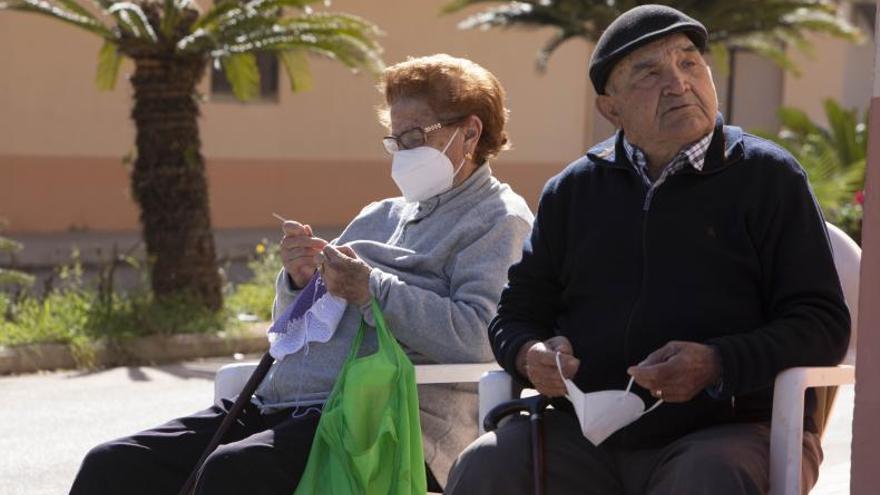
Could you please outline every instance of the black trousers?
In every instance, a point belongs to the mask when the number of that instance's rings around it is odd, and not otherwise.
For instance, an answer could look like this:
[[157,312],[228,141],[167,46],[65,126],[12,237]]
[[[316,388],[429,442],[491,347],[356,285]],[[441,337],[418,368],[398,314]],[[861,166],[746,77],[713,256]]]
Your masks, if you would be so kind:
[[[768,423],[751,423],[720,425],[696,431],[679,439],[665,447],[635,450],[593,446],[582,434],[575,415],[548,409],[544,414],[544,440],[546,493],[550,495],[561,494],[608,495],[763,495],[769,490],[769,449],[770,429]],[[460,455],[451,470],[445,493],[449,495],[529,494],[532,490],[532,465],[529,420],[523,415],[502,424],[496,431],[483,435]],[[805,431],[803,445],[802,484],[806,492],[815,484],[822,457],[821,446],[817,435]]]
[[[216,405],[192,415],[176,419],[155,428],[102,444],[92,449],[84,459],[70,491],[71,495],[125,494],[130,495],[176,495],[189,475],[232,403],[226,399],[220,407]],[[248,404],[233,424],[220,446],[208,458],[199,475],[195,491],[199,495],[247,494],[251,495],[272,494],[290,495],[295,489],[304,470],[320,414],[316,411],[294,419],[289,410],[263,416],[255,405]]]

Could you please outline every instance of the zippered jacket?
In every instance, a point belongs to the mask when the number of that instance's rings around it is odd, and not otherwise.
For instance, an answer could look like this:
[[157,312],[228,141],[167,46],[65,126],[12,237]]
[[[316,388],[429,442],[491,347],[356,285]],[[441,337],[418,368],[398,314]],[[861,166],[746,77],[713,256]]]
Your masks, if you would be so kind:
[[[522,383],[529,384],[515,369],[515,356],[524,342],[562,335],[569,339],[581,364],[573,380],[583,392],[625,388],[628,381],[627,369],[673,339],[716,345],[723,363],[721,394],[702,392],[687,403],[667,403],[612,436],[606,444],[635,447],[660,445],[697,429],[725,422],[764,421],[770,420],[774,376],[787,367],[837,364],[843,359],[849,340],[850,324],[823,219],[803,170],[787,150],[722,122],[719,117],[702,172],[687,167],[656,188],[652,196],[624,152],[621,133],[597,145],[546,183],[530,239],[526,243],[521,261],[511,267],[496,317],[489,327],[490,342],[498,362]],[[815,432],[812,416],[815,401],[808,392],[805,428]],[[654,400],[646,389],[633,388],[649,406]],[[556,400],[558,408],[570,407],[566,400]]]

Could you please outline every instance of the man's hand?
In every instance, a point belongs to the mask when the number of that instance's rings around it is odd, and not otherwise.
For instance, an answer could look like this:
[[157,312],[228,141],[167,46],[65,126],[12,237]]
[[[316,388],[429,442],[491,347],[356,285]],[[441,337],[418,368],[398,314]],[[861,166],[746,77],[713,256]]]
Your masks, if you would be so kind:
[[516,367],[520,374],[527,377],[540,393],[548,397],[557,397],[566,395],[566,389],[556,364],[556,354],[559,353],[563,373],[566,378],[570,378],[575,375],[581,362],[573,356],[573,349],[569,340],[562,336],[555,336],[543,342],[533,340],[527,342],[520,348],[516,360]]
[[650,355],[638,365],[629,368],[628,372],[640,386],[651,391],[652,395],[668,402],[687,402],[707,387],[717,382],[721,374],[721,360],[715,349],[707,345],[691,342],[671,341]]
[[285,270],[290,277],[296,288],[303,288],[312,277],[316,269],[314,257],[328,244],[326,240],[314,237],[311,227],[292,220],[284,221],[282,228],[284,235],[280,244],[280,256]]
[[327,244],[315,258],[314,263],[322,267],[322,277],[327,287],[328,292],[358,306],[362,306],[370,301],[369,280],[371,267],[361,260],[351,248],[346,246],[335,247]]

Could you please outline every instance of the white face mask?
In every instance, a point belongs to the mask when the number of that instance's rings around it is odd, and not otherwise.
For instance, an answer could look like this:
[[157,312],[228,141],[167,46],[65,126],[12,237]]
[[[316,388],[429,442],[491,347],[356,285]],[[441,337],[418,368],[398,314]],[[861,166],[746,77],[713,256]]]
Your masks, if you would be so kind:
[[562,369],[558,352],[556,358],[557,367],[568,391],[566,396],[572,404],[579,420],[583,434],[592,443],[597,446],[614,433],[637,420],[643,415],[656,409],[663,401],[659,400],[646,411],[644,403],[639,396],[629,391],[633,383],[632,377],[625,391],[615,390],[605,390],[585,394],[570,380],[562,376]]
[[393,156],[391,176],[407,201],[412,202],[422,201],[447,191],[452,188],[454,178],[462,168],[465,160],[463,158],[457,169],[453,170],[453,165],[445,153],[458,133],[458,127],[442,151],[427,145],[412,149],[396,151]]

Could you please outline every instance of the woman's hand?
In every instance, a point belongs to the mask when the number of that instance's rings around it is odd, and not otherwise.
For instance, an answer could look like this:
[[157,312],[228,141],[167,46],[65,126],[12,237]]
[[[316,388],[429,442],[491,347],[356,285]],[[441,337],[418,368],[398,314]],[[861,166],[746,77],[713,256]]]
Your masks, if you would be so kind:
[[286,220],[282,227],[284,234],[280,244],[280,256],[284,267],[287,273],[291,278],[296,288],[303,288],[312,277],[317,267],[315,257],[328,244],[326,240],[314,237],[311,227],[292,220]]
[[335,247],[328,244],[314,259],[314,263],[321,267],[323,280],[327,287],[328,292],[347,301],[352,304],[362,306],[370,301],[369,279],[371,267],[358,257],[356,253],[348,246]]

